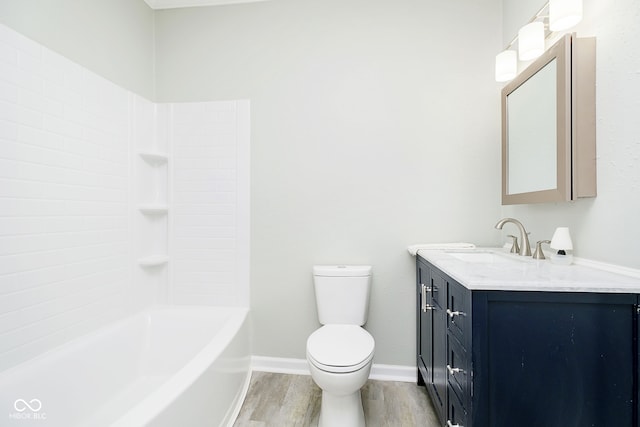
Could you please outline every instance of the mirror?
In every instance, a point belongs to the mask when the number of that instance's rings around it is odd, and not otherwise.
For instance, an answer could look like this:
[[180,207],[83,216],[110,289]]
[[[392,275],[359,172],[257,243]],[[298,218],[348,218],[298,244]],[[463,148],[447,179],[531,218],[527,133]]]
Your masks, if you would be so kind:
[[516,204],[566,201],[595,196],[595,39],[579,39],[567,34],[502,89],[502,204]]
[[556,78],[557,72],[557,59],[554,58],[535,74],[529,78],[526,85],[521,85],[507,96],[508,113],[507,118],[507,133],[509,137],[508,153],[507,193],[512,194],[550,190],[557,188],[557,157],[556,149],[558,140],[557,127],[557,110],[556,106],[557,92]]

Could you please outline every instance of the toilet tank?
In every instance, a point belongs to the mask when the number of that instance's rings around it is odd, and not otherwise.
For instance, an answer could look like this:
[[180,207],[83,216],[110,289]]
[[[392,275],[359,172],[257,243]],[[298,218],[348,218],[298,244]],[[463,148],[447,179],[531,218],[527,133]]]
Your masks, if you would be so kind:
[[341,324],[364,325],[367,319],[371,284],[371,266],[352,266],[338,265],[334,266],[325,265],[313,267],[314,284],[318,316],[321,324]]

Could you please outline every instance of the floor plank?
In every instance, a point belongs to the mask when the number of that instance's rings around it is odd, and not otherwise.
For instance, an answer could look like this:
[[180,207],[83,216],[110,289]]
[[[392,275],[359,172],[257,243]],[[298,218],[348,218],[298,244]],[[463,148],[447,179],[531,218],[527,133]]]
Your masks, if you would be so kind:
[[[321,392],[310,376],[281,374],[261,372],[253,372],[249,389],[241,410],[233,427],[317,427],[321,400]],[[362,389],[362,397],[367,427],[412,427],[417,426],[438,427],[437,419],[424,388],[412,383],[369,380]]]

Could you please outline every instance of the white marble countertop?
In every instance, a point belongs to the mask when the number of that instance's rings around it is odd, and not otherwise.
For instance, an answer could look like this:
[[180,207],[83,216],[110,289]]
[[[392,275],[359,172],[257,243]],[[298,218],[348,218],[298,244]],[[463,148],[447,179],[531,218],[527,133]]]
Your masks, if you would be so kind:
[[[620,272],[614,272],[611,265],[577,259],[573,264],[566,266],[554,264],[549,260],[535,260],[531,257],[523,257],[509,253],[501,248],[478,248],[474,249],[420,249],[417,254],[437,267],[470,290],[548,291],[557,292],[567,292],[640,293],[640,277],[635,270],[620,268]],[[487,253],[487,263],[480,257],[473,261],[465,261],[456,257],[456,253],[470,253]],[[626,274],[626,270],[631,274]]]

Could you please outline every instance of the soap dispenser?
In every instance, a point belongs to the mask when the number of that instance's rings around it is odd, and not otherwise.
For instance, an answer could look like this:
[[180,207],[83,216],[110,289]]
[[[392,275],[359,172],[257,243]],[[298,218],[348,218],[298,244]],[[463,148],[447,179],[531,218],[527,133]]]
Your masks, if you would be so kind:
[[570,265],[573,260],[573,255],[567,251],[571,252],[573,249],[572,241],[568,227],[558,227],[555,231],[550,244],[551,248],[558,251],[550,257],[551,263],[562,265]]

